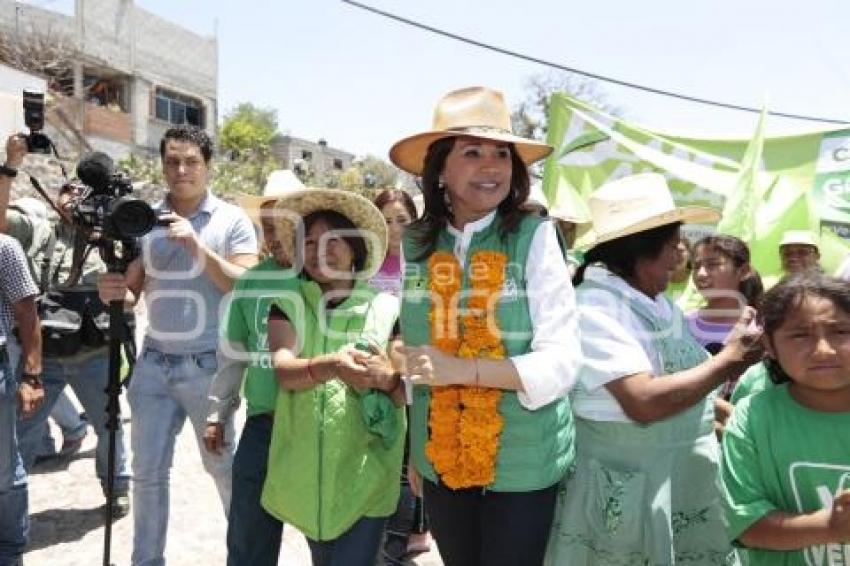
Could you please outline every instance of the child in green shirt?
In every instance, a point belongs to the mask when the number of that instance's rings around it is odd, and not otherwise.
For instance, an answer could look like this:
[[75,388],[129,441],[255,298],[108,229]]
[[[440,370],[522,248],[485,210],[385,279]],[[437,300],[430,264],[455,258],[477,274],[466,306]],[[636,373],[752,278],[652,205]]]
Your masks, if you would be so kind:
[[778,385],[743,399],[736,407],[723,437],[722,476],[730,537],[746,549],[751,566],[819,565],[850,564],[850,284],[813,271],[783,281],[766,295],[761,312],[770,377]]

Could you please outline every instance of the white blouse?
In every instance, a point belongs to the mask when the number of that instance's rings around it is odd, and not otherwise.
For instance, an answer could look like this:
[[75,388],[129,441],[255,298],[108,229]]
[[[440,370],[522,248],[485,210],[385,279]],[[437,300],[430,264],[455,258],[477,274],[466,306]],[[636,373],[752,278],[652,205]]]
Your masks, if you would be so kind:
[[[581,354],[575,293],[571,283],[569,273],[552,222],[543,222],[537,228],[533,236],[526,265],[526,289],[533,334],[530,352],[509,358],[516,368],[524,389],[517,392],[519,402],[527,409],[534,410],[547,405],[568,393],[575,383],[581,360]],[[448,232],[455,237],[454,255],[463,267],[466,263],[469,246],[474,234],[488,227],[497,215],[495,211],[480,220],[466,224],[462,232],[448,225]],[[405,273],[403,256],[401,273]]]
[[[664,373],[662,360],[653,343],[653,336],[629,306],[631,301],[637,302],[664,321],[673,321],[673,311],[661,293],[654,300],[631,286],[623,279],[600,266],[588,266],[583,279],[601,284],[605,289],[580,286],[577,292],[577,302],[579,310],[579,325],[584,362],[579,375],[578,384],[573,393],[573,410],[576,415],[589,420],[602,421],[633,422],[624,412],[614,396],[606,389],[605,384],[626,376],[647,372],[659,377]],[[676,328],[671,324],[664,332],[688,332],[687,328],[682,327]]]

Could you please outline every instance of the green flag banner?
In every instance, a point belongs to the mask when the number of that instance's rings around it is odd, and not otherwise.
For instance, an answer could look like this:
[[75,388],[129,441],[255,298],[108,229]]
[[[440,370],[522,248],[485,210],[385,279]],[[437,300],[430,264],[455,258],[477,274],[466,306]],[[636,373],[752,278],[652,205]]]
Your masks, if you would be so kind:
[[[556,149],[544,165],[543,190],[551,206],[580,202],[577,215],[587,218],[586,203],[588,195],[606,182],[632,174],[651,171],[664,174],[676,201],[681,205],[709,206],[723,212],[727,195],[740,202],[744,210],[728,206],[724,222],[737,228],[730,231],[750,243],[760,273],[771,275],[779,272],[777,247],[781,233],[788,229],[812,229],[819,232],[823,226],[822,242],[830,251],[822,254],[822,265],[832,273],[848,247],[844,240],[832,237],[830,231],[850,240],[850,129],[820,131],[791,136],[767,138],[763,135],[764,121],[759,122],[753,139],[707,139],[680,137],[657,133],[604,113],[562,93],[555,93],[550,100],[547,142]],[[697,226],[687,229],[691,239],[713,231],[713,226]],[[755,225],[745,227],[746,215],[754,215]],[[758,207],[752,207],[756,196]]]

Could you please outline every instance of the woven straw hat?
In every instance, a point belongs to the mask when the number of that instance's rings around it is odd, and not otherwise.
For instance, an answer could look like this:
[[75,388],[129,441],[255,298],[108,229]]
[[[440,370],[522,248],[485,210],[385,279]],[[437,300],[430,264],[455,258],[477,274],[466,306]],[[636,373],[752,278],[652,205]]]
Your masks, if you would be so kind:
[[664,177],[656,173],[643,173],[622,178],[604,185],[591,195],[588,202],[596,238],[588,247],[592,247],[605,242],[676,222],[691,223],[713,223],[719,220],[720,214],[713,209],[705,207],[677,207],[670,192]]
[[240,194],[236,196],[236,201],[238,205],[244,209],[253,223],[259,227],[260,221],[259,215],[261,207],[265,204],[276,200],[286,194],[306,188],[291,170],[275,170],[270,173],[261,195]]
[[364,234],[367,250],[367,256],[361,276],[370,277],[379,269],[385,259],[387,244],[387,232],[386,221],[380,211],[368,199],[351,192],[334,189],[308,188],[286,194],[278,199],[275,205],[277,229],[286,257],[296,258],[295,249],[297,236],[303,242],[304,231],[303,218],[312,213],[321,210],[331,210],[341,214],[351,221],[354,226]]
[[440,139],[451,137],[467,136],[513,144],[521,158],[527,165],[546,157],[553,151],[551,146],[537,141],[517,136],[512,133],[511,114],[501,92],[483,87],[471,87],[450,92],[441,99],[435,108],[431,130],[426,132],[407,137],[394,144],[389,153],[392,162],[401,169],[417,176],[422,174],[425,156],[430,145]]

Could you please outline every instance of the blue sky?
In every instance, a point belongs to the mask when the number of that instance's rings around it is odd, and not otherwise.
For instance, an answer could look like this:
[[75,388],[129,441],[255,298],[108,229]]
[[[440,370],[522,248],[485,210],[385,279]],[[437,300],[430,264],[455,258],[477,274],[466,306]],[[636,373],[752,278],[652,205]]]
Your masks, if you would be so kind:
[[[850,65],[847,58],[850,3],[846,0],[714,0],[707,2],[608,0],[581,2],[566,0],[428,0],[424,1],[362,0],[364,4],[477,40],[593,72],[705,98],[758,107],[767,99],[769,109],[850,119]],[[220,115],[242,100],[277,109],[281,130],[309,139],[326,138],[331,145],[359,154],[385,156],[390,145],[399,138],[428,128],[434,103],[445,91],[481,83],[504,91],[512,104],[522,99],[526,78],[547,68],[468,46],[396,23],[335,0],[268,1],[250,0],[135,0],[139,6],[206,36],[216,34],[219,40],[219,93]],[[610,102],[622,107],[625,117],[659,130],[696,135],[749,137],[757,116],[697,105],[602,84]],[[815,129],[817,125],[770,118],[768,132]],[[31,0],[33,4],[64,11],[73,10],[73,0]]]

